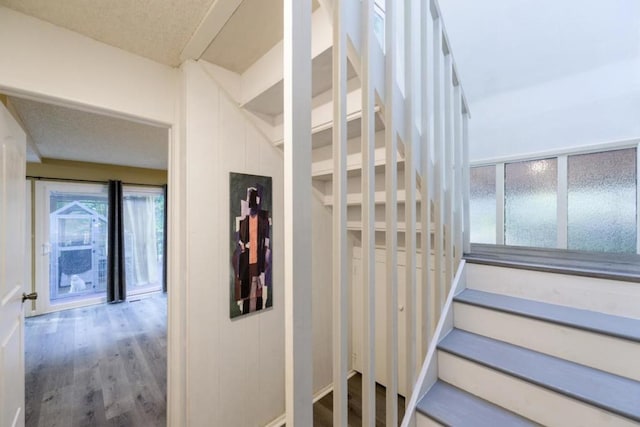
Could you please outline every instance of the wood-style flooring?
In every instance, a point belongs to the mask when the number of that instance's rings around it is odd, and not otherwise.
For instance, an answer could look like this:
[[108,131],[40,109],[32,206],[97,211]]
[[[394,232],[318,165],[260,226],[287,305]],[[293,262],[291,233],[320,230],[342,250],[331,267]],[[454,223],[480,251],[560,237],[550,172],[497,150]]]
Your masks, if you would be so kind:
[[[361,374],[357,373],[348,380],[348,422],[349,426],[362,426],[362,379]],[[329,393],[313,405],[314,427],[333,427],[333,414],[332,410],[333,406],[333,394]],[[377,383],[376,392],[376,425],[381,427],[386,425],[386,388]],[[398,424],[399,426],[404,415],[405,402],[403,396],[398,396]]]
[[[28,318],[25,323],[26,427],[69,427],[134,426],[153,427],[166,425],[166,298],[163,294],[149,297],[135,298],[120,304],[103,304]],[[362,383],[360,373],[349,379],[348,426],[362,426]],[[332,427],[332,392],[314,404],[314,427]],[[376,426],[385,426],[385,388],[378,384],[376,392]],[[399,422],[404,414],[404,400],[400,395],[398,400]]]
[[149,297],[135,297],[121,304],[103,304],[28,318],[25,325],[26,427],[115,426],[166,426],[166,296],[157,294]]

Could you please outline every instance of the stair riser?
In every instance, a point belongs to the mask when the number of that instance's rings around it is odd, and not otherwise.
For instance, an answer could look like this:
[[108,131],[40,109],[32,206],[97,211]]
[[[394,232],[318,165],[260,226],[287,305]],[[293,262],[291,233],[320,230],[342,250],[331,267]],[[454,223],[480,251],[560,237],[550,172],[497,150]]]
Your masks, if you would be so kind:
[[627,340],[534,319],[461,303],[454,303],[454,323],[457,328],[506,342],[608,372],[640,381],[640,369],[638,369],[640,358],[640,344]]
[[555,392],[458,357],[439,350],[438,357],[439,375],[440,379],[453,385],[531,420],[546,425],[556,425],[565,427],[590,425],[597,426],[638,426],[633,421]]
[[442,424],[439,423],[417,412],[416,417],[416,427],[442,427]]
[[469,263],[467,267],[469,271],[467,288],[561,305],[605,313],[615,315],[640,319],[640,292],[640,284],[636,283],[567,275],[527,270],[516,269]]

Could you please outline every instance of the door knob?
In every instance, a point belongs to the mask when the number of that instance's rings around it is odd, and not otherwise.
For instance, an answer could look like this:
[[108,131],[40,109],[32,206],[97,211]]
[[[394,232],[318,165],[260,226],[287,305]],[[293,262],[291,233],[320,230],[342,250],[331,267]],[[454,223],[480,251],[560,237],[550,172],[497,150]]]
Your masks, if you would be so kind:
[[24,293],[22,295],[22,303],[23,303],[27,300],[36,300],[38,296],[37,292],[33,292],[28,294]]

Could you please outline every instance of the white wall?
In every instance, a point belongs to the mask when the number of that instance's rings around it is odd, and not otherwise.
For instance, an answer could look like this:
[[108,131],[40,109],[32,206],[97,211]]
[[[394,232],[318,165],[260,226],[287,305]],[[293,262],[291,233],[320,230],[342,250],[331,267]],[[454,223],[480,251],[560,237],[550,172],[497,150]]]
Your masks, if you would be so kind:
[[[186,208],[187,248],[187,415],[190,426],[222,425],[263,425],[284,413],[284,386],[285,364],[284,354],[283,217],[283,154],[266,140],[245,117],[241,111],[199,63],[189,62],[182,66],[185,89]],[[272,176],[274,197],[273,216],[274,301],[272,309],[233,320],[229,319],[229,284],[230,255],[228,251],[229,175],[230,171]],[[314,196],[313,201],[313,284],[314,392],[331,383],[331,214]]]
[[[186,327],[187,345],[187,410],[188,424],[194,426],[225,425],[264,425],[284,412],[284,349],[283,240],[283,158],[246,120],[241,113],[198,63],[188,62],[181,67],[185,78],[186,189],[187,275]],[[230,256],[228,247],[229,231],[229,175],[230,171],[273,176],[273,256],[274,264],[272,309],[232,321],[229,317],[229,282]]]
[[111,112],[116,115],[170,126],[174,122],[177,75],[177,70],[99,42],[73,32],[0,6],[0,91],[15,95],[35,96],[40,100],[46,100],[104,113]]
[[610,0],[605,3],[598,0],[487,0],[480,2],[465,2],[457,0],[440,0],[441,9],[465,92],[469,101],[472,118],[469,123],[471,160],[476,161],[611,142],[640,136],[640,19],[640,4],[635,0]]
[[619,62],[533,86],[485,98],[471,105],[472,119],[469,123],[471,162],[513,156],[522,156],[535,153],[626,140],[640,137],[640,59]]

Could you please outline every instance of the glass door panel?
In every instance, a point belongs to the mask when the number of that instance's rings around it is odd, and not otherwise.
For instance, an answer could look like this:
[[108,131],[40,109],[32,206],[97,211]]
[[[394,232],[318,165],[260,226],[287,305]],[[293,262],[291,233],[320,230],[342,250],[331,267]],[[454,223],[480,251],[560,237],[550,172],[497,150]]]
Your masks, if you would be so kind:
[[123,193],[125,262],[125,270],[128,295],[162,290],[164,263],[164,216],[165,204],[163,190],[159,188],[125,188]]
[[95,194],[70,191],[51,191],[49,197],[50,212],[49,217],[50,243],[51,247],[49,279],[50,299],[51,303],[66,301],[72,298],[84,298],[105,292],[106,288],[107,223],[106,215],[108,203],[106,192]]

